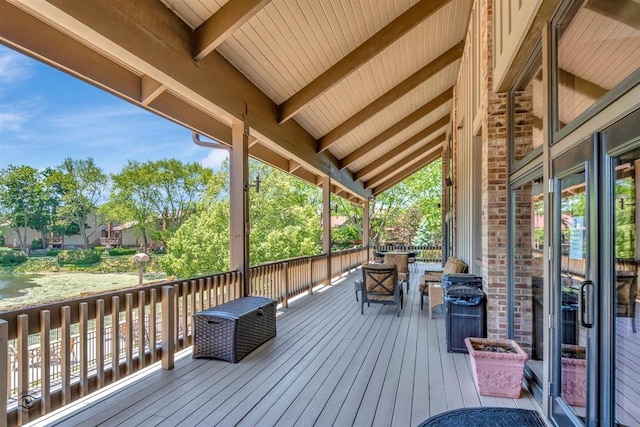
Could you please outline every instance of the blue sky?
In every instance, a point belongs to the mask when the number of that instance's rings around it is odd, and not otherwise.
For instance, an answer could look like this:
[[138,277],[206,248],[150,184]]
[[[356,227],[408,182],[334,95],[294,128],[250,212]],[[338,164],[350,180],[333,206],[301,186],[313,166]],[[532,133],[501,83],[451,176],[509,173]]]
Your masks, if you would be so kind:
[[192,141],[190,130],[169,121],[95,87],[8,48],[0,45],[0,170],[10,165],[27,165],[40,169],[58,166],[67,156],[76,159],[86,159],[90,157],[107,173],[117,173],[130,160],[144,161],[174,158],[186,162],[195,162],[217,170],[226,154],[226,150],[214,150],[196,146]]

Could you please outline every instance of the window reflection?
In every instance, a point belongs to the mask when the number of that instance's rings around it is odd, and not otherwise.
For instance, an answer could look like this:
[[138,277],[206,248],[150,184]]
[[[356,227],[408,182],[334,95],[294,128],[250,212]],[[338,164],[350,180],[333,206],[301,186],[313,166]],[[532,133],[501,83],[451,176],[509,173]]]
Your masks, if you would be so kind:
[[557,64],[557,108],[558,114],[556,120],[557,129],[561,129],[576,118],[607,93],[640,67],[640,21],[638,17],[639,3],[633,0],[582,0],[574,3],[556,27],[558,43]]
[[542,385],[542,364],[544,351],[543,342],[543,320],[544,316],[543,303],[543,274],[544,210],[542,178],[538,178],[516,188],[513,193],[514,253],[515,318],[515,339],[530,356],[528,365],[538,384]]
[[528,74],[512,93],[513,117],[512,121],[513,123],[513,159],[516,163],[522,160],[536,149],[542,146],[543,140],[542,124],[543,110],[543,102],[542,71],[541,56],[537,54],[537,58]]

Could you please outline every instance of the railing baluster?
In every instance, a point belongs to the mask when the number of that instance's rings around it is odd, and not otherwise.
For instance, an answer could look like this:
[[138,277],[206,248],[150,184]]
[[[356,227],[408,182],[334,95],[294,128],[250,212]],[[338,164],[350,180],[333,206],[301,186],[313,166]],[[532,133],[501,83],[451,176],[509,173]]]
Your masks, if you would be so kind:
[[118,381],[119,377],[120,342],[119,319],[119,296],[112,296],[111,330],[112,368],[112,382]]
[[89,393],[88,368],[88,364],[89,360],[88,355],[88,304],[84,302],[79,305],[79,350],[80,354],[79,357],[80,379],[80,395],[84,396]]
[[138,368],[141,369],[145,367],[146,361],[145,335],[147,330],[146,324],[145,309],[145,291],[138,291],[138,308],[137,312],[138,324],[137,332],[138,336]]
[[175,286],[163,286],[162,291],[162,368],[166,370],[174,368],[174,341],[176,334],[174,331],[174,319],[172,318],[175,314],[174,308]]
[[156,289],[154,288],[150,290],[149,317],[149,339],[150,359],[151,363],[155,363],[157,359],[156,343],[157,331],[156,327],[157,323],[157,300]]
[[[17,325],[18,331],[17,339],[18,367],[18,399],[25,396],[29,393],[28,362],[28,315],[19,315],[17,319],[18,323]],[[18,411],[18,425],[26,424],[28,421],[28,415],[27,411]]]
[[104,369],[105,363],[105,317],[104,312],[105,308],[103,299],[98,299],[96,302],[96,317],[95,321],[96,327],[96,371],[97,389],[102,388],[105,384],[105,373]]
[[127,376],[132,373],[133,357],[133,296],[130,292],[125,295],[125,321],[123,326],[124,328],[125,360],[126,360],[125,367]]
[[51,411],[51,386],[50,382],[51,364],[50,315],[50,310],[43,310],[40,313],[40,366],[41,392],[41,414],[45,414]]
[[[176,348],[180,348],[179,345],[180,326],[179,321],[180,320],[179,315],[180,303],[179,305],[180,299],[180,288],[177,283],[174,287],[174,296],[175,300],[173,304],[173,327],[174,335],[173,333],[174,347]],[[163,308],[164,311],[164,305]]]
[[184,281],[182,288],[181,313],[180,321],[182,330],[182,345],[176,347],[180,349],[186,347],[188,342],[188,337],[187,339],[188,331],[187,319],[188,313],[188,306],[190,294],[189,289],[189,282]]
[[71,314],[71,310],[70,306],[63,306],[61,309],[61,340],[59,344],[60,346],[61,369],[62,381],[62,404],[65,405],[72,401],[71,390],[71,373],[70,342],[71,338],[70,334]]

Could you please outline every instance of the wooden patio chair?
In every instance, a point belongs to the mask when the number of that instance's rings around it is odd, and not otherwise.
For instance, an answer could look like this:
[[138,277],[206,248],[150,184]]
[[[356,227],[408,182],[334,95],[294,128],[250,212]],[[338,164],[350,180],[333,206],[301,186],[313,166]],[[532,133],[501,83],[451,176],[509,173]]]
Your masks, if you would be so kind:
[[407,291],[409,290],[409,256],[406,254],[386,254],[384,258],[384,264],[390,265],[394,265],[397,267],[398,275],[398,280],[401,282],[405,282]]
[[370,303],[397,305],[396,314],[399,318],[400,311],[403,307],[403,292],[401,283],[398,280],[398,273],[395,265],[381,264],[363,264],[362,269],[363,277],[361,295],[361,314],[364,314],[364,305],[366,302],[368,307]]
[[429,296],[429,283],[440,283],[442,275],[461,273],[465,273],[468,267],[466,263],[455,257],[450,257],[447,261],[443,270],[442,271],[426,270],[424,274],[420,276],[419,283],[419,289],[421,296],[421,303],[420,308],[423,309],[424,301],[424,296]]

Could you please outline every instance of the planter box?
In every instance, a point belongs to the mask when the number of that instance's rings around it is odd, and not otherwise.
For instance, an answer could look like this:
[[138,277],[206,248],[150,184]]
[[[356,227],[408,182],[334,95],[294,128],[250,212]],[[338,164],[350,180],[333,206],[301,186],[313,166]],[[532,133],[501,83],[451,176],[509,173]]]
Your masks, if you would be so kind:
[[[562,344],[563,357],[561,359],[561,396],[564,401],[573,406],[586,407],[586,367],[585,348],[576,345]],[[564,357],[565,354],[573,357]]]
[[[474,380],[478,392],[484,396],[519,398],[521,393],[524,368],[528,356],[516,342],[512,340],[481,338],[465,338],[465,344],[469,352]],[[514,352],[504,352],[476,350],[473,344],[506,348],[510,348]]]

